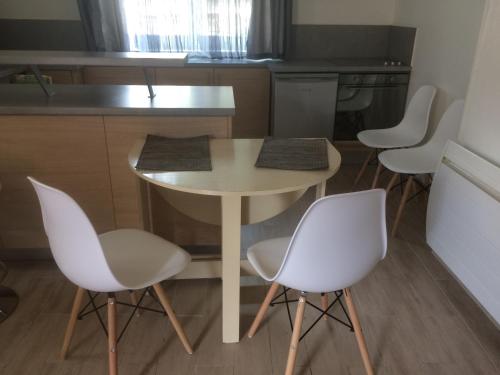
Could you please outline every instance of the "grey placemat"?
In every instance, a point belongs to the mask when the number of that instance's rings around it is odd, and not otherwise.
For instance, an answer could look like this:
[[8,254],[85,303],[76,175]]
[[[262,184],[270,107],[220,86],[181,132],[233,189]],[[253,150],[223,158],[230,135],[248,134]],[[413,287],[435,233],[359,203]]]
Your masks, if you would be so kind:
[[291,138],[289,139],[265,138],[261,150],[255,165],[255,167],[291,170],[320,170],[329,168],[327,144],[325,139],[299,139]]
[[162,171],[212,171],[209,141],[209,136],[203,136],[188,138],[169,138],[152,135],[148,135],[135,169],[145,170]]

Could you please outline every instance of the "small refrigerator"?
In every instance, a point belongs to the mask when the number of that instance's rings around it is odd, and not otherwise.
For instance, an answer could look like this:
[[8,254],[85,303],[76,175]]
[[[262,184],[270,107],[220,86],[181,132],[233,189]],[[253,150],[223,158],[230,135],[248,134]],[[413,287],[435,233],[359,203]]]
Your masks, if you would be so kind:
[[328,73],[273,73],[273,95],[272,118],[271,135],[280,138],[322,138],[333,139],[336,108],[336,104],[338,81],[338,74]]

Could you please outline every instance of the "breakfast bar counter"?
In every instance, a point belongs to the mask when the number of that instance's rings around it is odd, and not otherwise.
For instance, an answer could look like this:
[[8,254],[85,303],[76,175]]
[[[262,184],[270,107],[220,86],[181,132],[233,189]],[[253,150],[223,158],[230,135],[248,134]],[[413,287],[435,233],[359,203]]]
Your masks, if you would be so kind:
[[147,86],[143,85],[51,85],[54,96],[46,97],[38,85],[21,84],[17,85],[5,84],[0,86],[0,115],[17,115],[21,114],[46,115],[97,115],[108,116],[112,115],[181,116],[213,116],[230,117],[235,114],[235,108],[232,88],[228,86],[154,86],[156,95],[153,99],[149,99]]

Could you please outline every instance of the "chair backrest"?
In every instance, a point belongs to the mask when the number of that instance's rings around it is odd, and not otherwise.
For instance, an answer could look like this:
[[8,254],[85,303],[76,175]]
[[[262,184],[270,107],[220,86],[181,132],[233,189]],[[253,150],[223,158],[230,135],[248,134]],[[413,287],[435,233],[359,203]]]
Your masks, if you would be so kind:
[[[373,87],[362,87],[364,88],[345,86],[341,86],[338,91],[337,108],[338,112],[352,112],[365,110],[372,105],[375,88]],[[376,83],[377,75],[373,74],[363,76],[363,85],[373,85]]]
[[336,291],[349,287],[364,278],[373,268],[377,263],[385,257],[387,245],[387,239],[385,209],[385,191],[380,189],[330,196],[320,199],[312,204],[302,218],[294,233],[282,265],[275,278],[278,283],[298,290],[315,293]]
[[430,113],[437,90],[434,86],[423,86],[419,88],[410,101],[407,108],[403,119],[397,127],[412,137],[418,143],[422,141],[426,134],[428,129]]
[[40,202],[44,226],[50,245],[51,251],[58,266],[65,276],[75,284],[85,289],[98,292],[123,289],[122,285],[116,280],[109,267],[105,258],[98,236],[88,218],[78,204],[64,192],[43,184],[32,178],[27,177],[34,187]]
[[451,104],[443,115],[434,133],[427,143],[426,146],[434,148],[441,154],[444,147],[447,141],[451,140],[455,141],[458,137],[459,130],[461,123],[465,102],[464,100],[456,100]]

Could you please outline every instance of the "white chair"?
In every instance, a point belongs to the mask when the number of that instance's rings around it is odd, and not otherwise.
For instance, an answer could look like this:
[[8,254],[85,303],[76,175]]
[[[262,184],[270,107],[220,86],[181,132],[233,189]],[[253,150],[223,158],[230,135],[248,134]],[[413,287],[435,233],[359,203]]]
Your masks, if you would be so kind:
[[[379,163],[394,173],[386,189],[388,194],[393,188],[398,178],[403,174],[408,176],[392,230],[391,235],[395,237],[403,211],[408,199],[411,190],[415,182],[420,183],[420,181],[413,178],[417,175],[426,175],[433,174],[436,170],[439,163],[445,145],[448,140],[457,140],[459,129],[465,104],[463,100],[457,100],[451,104],[441,119],[434,133],[427,143],[421,146],[407,149],[388,150],[381,153],[378,156]],[[423,186],[422,191],[426,191],[429,186]]]
[[73,199],[63,192],[43,184],[28,176],[34,187],[40,202],[45,230],[48,237],[52,253],[59,268],[70,281],[78,286],[60,357],[64,359],[68,350],[85,291],[107,293],[109,369],[109,374],[117,374],[117,356],[116,305],[115,292],[136,290],[153,287],[156,294],[187,352],[192,355],[192,348],[180,324],[160,283],[182,271],[190,261],[189,254],[177,246],[159,237],[144,231],[133,229],[121,229],[97,235],[87,216]]
[[[367,130],[360,132],[357,136],[359,141],[366,146],[372,149],[362,166],[357,176],[353,185],[353,190],[365,172],[369,164],[373,160],[377,160],[373,154],[378,154],[379,150],[410,147],[418,144],[423,140],[427,132],[431,107],[436,93],[436,88],[432,86],[423,86],[417,90],[409,103],[403,119],[397,126],[387,129]],[[372,188],[376,187],[382,167],[379,163],[372,184]]]
[[334,292],[343,290],[348,307],[349,313],[367,374],[373,374],[372,368],[361,327],[349,288],[365,277],[386,254],[387,242],[385,211],[385,191],[380,189],[325,197],[313,203],[304,215],[291,238],[279,238],[260,242],[248,249],[248,260],[263,279],[273,283],[248,333],[248,337],[253,337],[259,326],[276,292],[280,285],[301,291],[293,331],[286,370],[286,375],[293,374],[299,338],[301,331],[307,292],[318,293]]
[[[364,130],[365,123],[364,118],[365,116],[363,112],[371,106],[373,101],[375,88],[373,87],[354,87],[346,85],[339,87],[336,112],[340,115],[347,116],[348,124],[350,127],[355,126],[359,132],[360,131]],[[367,75],[362,78],[363,85],[373,85],[376,83],[377,75]]]

